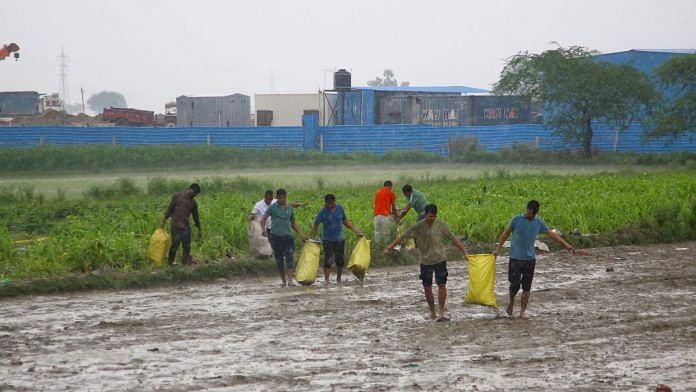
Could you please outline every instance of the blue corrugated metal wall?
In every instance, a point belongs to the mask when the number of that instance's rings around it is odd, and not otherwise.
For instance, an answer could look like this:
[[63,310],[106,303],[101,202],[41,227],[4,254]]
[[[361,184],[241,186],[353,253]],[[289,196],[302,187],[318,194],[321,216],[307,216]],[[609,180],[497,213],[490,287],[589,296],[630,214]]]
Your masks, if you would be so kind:
[[230,128],[209,128],[205,127],[189,128],[158,128],[124,127],[93,128],[79,127],[8,127],[0,129],[0,147],[14,147],[35,146],[40,144],[49,145],[109,144],[124,145],[186,144],[194,144],[204,145],[210,143],[215,145],[256,148],[272,147],[288,149],[303,149],[304,145],[303,127],[252,127]]
[[[553,135],[553,131],[536,124],[518,125],[450,127],[436,127],[416,125],[387,125],[366,127],[356,126],[337,126],[320,128],[323,138],[324,151],[331,153],[360,151],[378,153],[398,149],[402,150],[415,149],[447,155],[448,141],[453,138],[474,137],[490,151],[511,146],[515,143],[525,143],[534,144],[538,141],[539,148],[548,150],[569,147],[557,136]],[[642,137],[643,131],[639,124],[635,124],[628,129],[619,133],[616,151],[656,152],[696,151],[696,137],[684,136],[669,144],[666,139],[643,143]],[[614,128],[596,124],[593,142],[594,148],[605,151],[613,151],[616,137]]]
[[[357,151],[379,153],[397,149],[402,150],[417,149],[446,155],[449,139],[473,136],[490,151],[511,146],[515,143],[537,143],[541,149],[555,149],[568,147],[552,131],[536,124],[492,126],[436,127],[419,125],[343,126],[319,127],[308,121],[304,127],[187,128],[145,128],[123,127],[94,128],[76,127],[0,127],[0,147],[24,147],[44,145],[112,144],[123,145],[189,144],[203,145],[207,144],[236,147],[251,148],[311,149],[318,148],[320,138],[325,152],[332,153]],[[643,143],[642,137],[643,131],[638,123],[618,134],[617,151],[656,152],[696,151],[696,136],[683,136],[671,143],[666,139]],[[598,150],[613,151],[616,140],[614,128],[596,124],[593,146]]]

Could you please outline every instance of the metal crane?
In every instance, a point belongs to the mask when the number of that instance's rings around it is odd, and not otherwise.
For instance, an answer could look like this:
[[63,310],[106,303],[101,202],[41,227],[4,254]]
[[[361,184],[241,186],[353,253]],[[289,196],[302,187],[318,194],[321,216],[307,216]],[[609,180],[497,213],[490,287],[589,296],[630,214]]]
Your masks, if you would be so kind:
[[4,60],[6,57],[10,56],[10,54],[14,53],[13,56],[17,61],[19,59],[19,55],[18,51],[20,50],[19,46],[15,43],[9,43],[11,44],[3,45],[3,46],[0,50],[0,61]]

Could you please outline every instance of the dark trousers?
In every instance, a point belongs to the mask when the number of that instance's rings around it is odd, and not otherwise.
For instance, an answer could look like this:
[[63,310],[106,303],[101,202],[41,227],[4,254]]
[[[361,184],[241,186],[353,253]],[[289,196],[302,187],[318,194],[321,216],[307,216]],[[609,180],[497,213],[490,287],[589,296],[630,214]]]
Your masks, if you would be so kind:
[[172,226],[171,229],[172,245],[169,252],[168,259],[168,263],[171,264],[175,261],[176,253],[180,244],[182,245],[183,251],[182,260],[182,264],[187,262],[190,254],[192,237],[190,227],[180,228]]
[[280,236],[269,233],[268,236],[273,252],[274,257],[276,261],[278,271],[283,272],[289,269],[293,269],[294,267],[293,255],[294,249],[294,241],[292,236]]

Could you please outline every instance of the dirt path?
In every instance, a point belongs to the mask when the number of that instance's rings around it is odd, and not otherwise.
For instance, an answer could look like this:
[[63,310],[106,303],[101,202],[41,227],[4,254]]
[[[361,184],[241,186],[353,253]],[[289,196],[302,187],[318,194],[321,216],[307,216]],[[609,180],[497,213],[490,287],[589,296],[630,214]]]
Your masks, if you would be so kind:
[[[277,280],[268,278],[142,291],[102,292],[0,301],[0,390],[308,390],[354,389],[361,390],[501,390],[525,388],[533,390],[652,390],[660,382],[679,390],[693,390],[696,383],[696,243],[658,246],[603,248],[584,258],[559,253],[539,257],[528,320],[497,318],[495,309],[463,305],[466,284],[466,264],[451,262],[448,307],[453,320],[447,324],[426,321],[427,307],[423,301],[415,266],[370,271],[364,288],[351,279],[344,285],[280,288]],[[499,257],[496,290],[501,311],[506,302],[506,260]]]

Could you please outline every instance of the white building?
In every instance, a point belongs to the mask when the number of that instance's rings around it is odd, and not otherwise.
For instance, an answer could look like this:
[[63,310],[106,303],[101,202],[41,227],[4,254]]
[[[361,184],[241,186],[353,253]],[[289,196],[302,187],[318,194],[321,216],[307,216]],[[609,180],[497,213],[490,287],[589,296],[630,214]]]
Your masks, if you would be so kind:
[[319,115],[319,124],[323,124],[324,115],[330,116],[329,104],[324,111],[325,101],[324,95],[320,92],[316,93],[284,94],[255,94],[255,98],[256,122],[257,126],[302,126],[302,115],[308,111],[316,111]]

